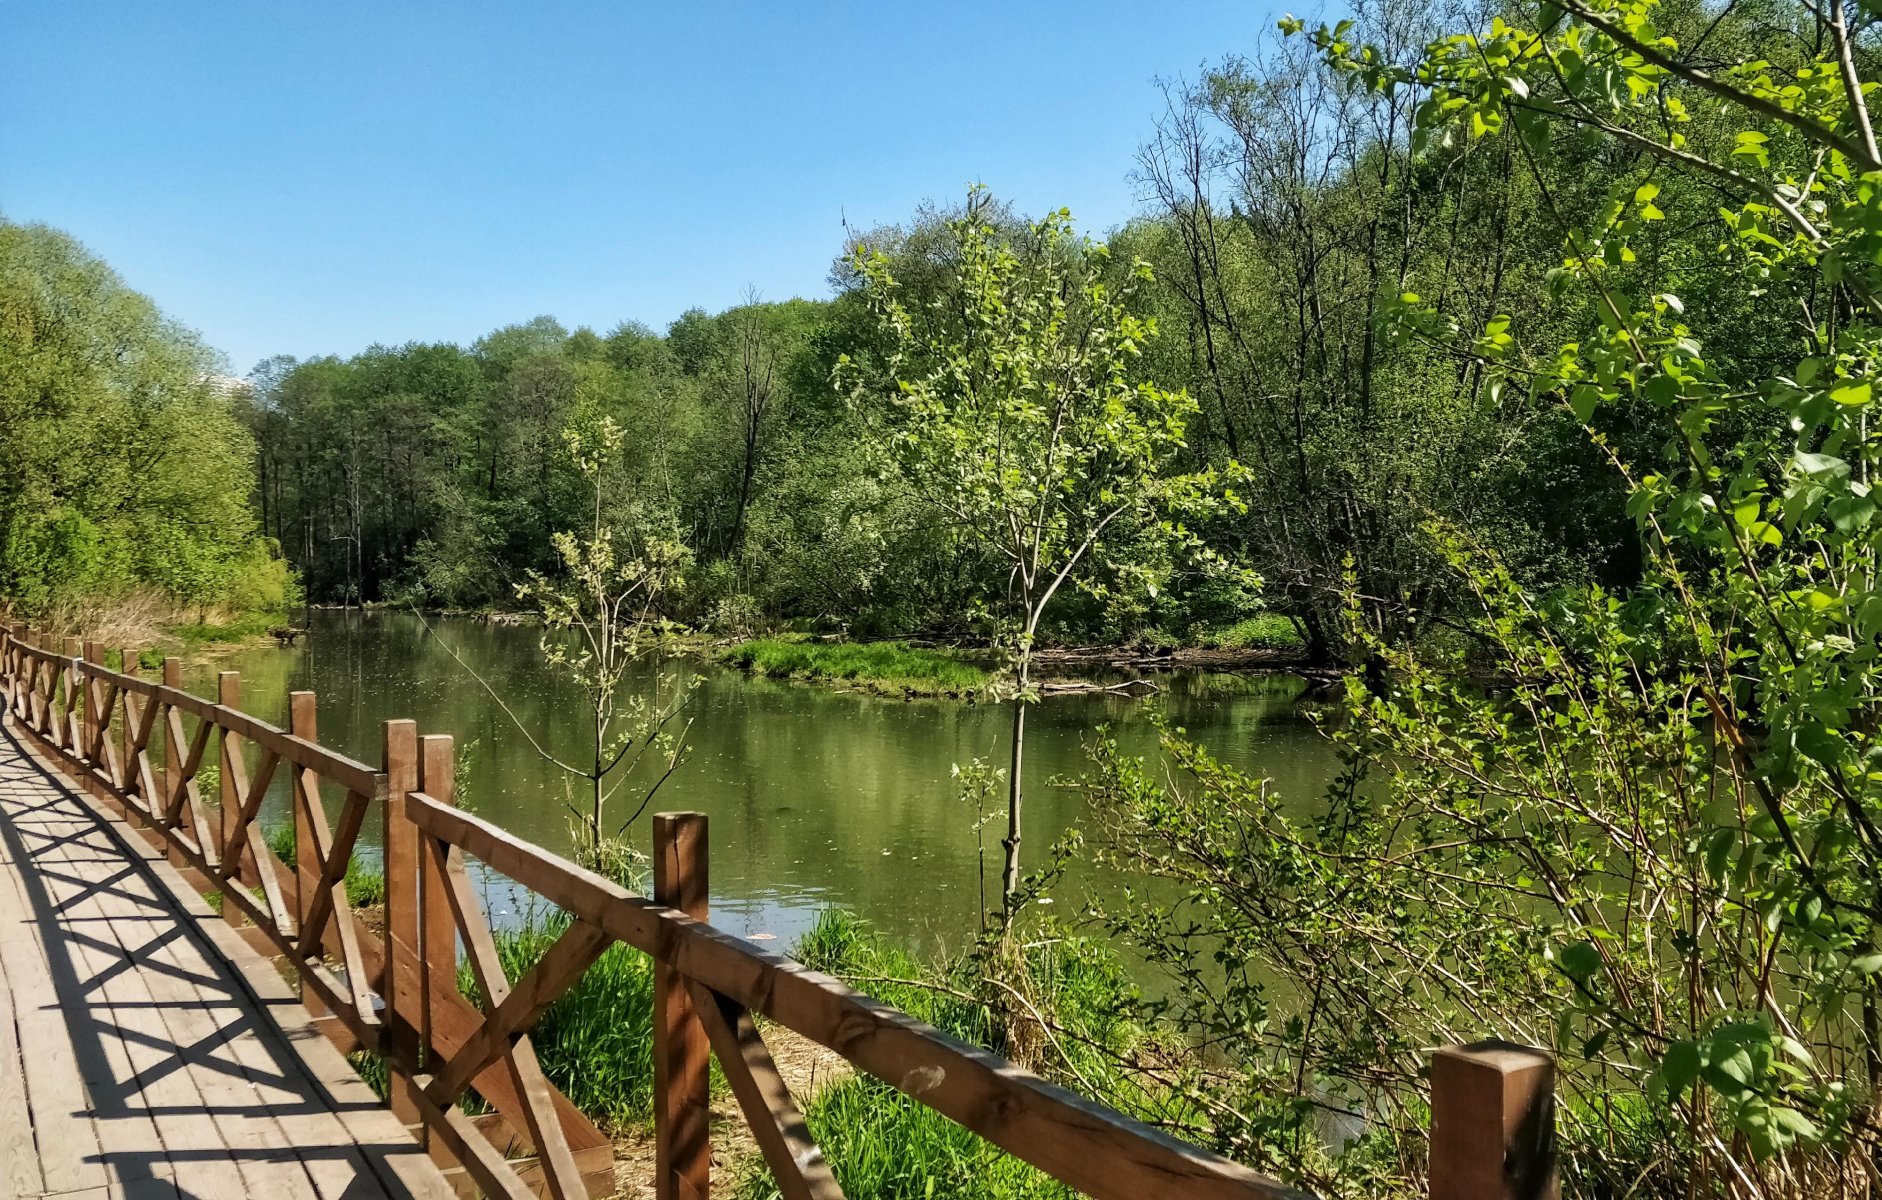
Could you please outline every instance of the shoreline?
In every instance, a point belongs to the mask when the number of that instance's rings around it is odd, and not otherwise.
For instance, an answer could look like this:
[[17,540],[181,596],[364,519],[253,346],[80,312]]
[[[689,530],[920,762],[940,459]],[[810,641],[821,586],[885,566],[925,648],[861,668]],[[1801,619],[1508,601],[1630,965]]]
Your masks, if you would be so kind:
[[[665,656],[721,665],[757,678],[827,687],[892,698],[982,701],[998,684],[999,652],[986,645],[932,640],[921,637],[853,640],[836,635],[793,632],[746,635],[724,635],[692,630],[661,634],[653,647]],[[1302,650],[1269,646],[1180,646],[1149,648],[1139,645],[1043,647],[1034,654],[1036,680],[1043,695],[1108,693],[1141,698],[1161,691],[1154,676],[1171,671],[1190,670],[1225,673],[1290,673],[1316,679],[1338,677],[1340,670],[1312,665]],[[534,613],[497,609],[417,609],[426,618],[449,618],[517,627],[540,622]],[[308,604],[309,611],[374,613],[413,612],[411,606],[376,603],[361,605]],[[1104,679],[1095,676],[1114,673],[1126,678]]]

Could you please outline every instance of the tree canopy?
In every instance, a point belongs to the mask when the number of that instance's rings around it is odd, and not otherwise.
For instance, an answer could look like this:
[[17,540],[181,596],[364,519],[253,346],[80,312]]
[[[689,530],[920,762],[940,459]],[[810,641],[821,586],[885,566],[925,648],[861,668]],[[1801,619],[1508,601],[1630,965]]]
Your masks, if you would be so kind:
[[254,443],[239,415],[243,386],[223,373],[218,358],[73,239],[47,227],[0,220],[0,593],[28,615],[143,591],[192,608],[278,608],[289,599],[293,586],[277,553],[264,542],[252,510]]

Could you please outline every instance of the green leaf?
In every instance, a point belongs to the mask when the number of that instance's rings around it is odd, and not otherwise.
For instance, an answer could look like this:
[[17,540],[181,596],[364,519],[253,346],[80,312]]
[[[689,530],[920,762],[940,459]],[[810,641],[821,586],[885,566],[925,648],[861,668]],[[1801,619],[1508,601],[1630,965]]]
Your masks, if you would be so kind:
[[1697,1080],[1702,1066],[1702,1058],[1698,1043],[1691,1041],[1678,1041],[1669,1045],[1660,1065],[1660,1077],[1668,1091],[1675,1095],[1682,1093]]
[[1577,419],[1585,424],[1590,420],[1601,397],[1599,389],[1590,384],[1583,383],[1575,386],[1570,393],[1569,402],[1570,407]]
[[1558,963],[1565,974],[1580,983],[1586,983],[1602,968],[1602,958],[1595,946],[1590,942],[1580,942],[1564,947],[1557,956]]

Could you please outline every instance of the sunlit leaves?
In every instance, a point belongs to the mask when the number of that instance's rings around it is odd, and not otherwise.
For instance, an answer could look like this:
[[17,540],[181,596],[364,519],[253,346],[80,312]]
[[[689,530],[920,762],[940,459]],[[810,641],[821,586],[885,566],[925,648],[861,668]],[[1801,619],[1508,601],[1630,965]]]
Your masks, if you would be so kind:
[[[1410,655],[1399,658],[1412,682],[1363,708],[1393,758],[1445,763],[1510,805],[1498,823],[1547,822],[1545,804],[1572,807],[1592,829],[1631,832],[1597,868],[1570,838],[1547,854],[1563,883],[1548,962],[1573,991],[1556,1029],[1561,1048],[1591,1060],[1626,1058],[1652,1069],[1656,1096],[1692,1121],[1729,1127],[1752,1163],[1850,1136],[1851,1088],[1804,1040],[1873,1039],[1873,1031],[1827,1034],[1852,1007],[1876,1004],[1876,926],[1882,906],[1882,533],[1871,485],[1882,464],[1872,376],[1882,351],[1882,166],[1869,131],[1867,62],[1823,9],[1789,14],[1814,35],[1767,57],[1715,46],[1703,68],[1662,26],[1659,0],[1560,0],[1530,29],[1509,17],[1433,42],[1417,65],[1394,69],[1354,49],[1339,28],[1307,33],[1333,66],[1370,89],[1414,88],[1420,154],[1498,138],[1546,184],[1545,154],[1571,138],[1631,166],[1583,211],[1555,209],[1562,254],[1551,293],[1588,303],[1588,334],[1551,352],[1523,351],[1521,321],[1452,339],[1490,378],[1526,377],[1534,400],[1561,404],[1611,450],[1603,431],[1647,421],[1667,435],[1657,460],[1613,463],[1626,474],[1648,564],[1645,587],[1673,602],[1658,656],[1624,604],[1537,602],[1463,554],[1458,569],[1487,601],[1480,634],[1498,648],[1511,703],[1464,694]],[[1734,351],[1741,330],[1689,316],[1682,295],[1706,267],[1665,258],[1669,227],[1715,212],[1716,260],[1738,273],[1743,300],[1791,327],[1790,359],[1747,379]],[[1608,920],[1612,894],[1579,912],[1562,900],[1611,871],[1633,874],[1641,895],[1680,896],[1682,866],[1704,881],[1675,927],[1646,940]],[[1437,305],[1408,294],[1387,309],[1385,328],[1441,336]],[[1449,787],[1435,770],[1418,778],[1424,787]]]

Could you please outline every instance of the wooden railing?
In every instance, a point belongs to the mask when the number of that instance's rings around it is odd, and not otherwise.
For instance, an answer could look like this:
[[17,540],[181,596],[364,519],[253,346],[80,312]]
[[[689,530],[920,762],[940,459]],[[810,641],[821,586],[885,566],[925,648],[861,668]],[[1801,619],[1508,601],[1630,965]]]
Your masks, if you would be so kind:
[[[420,736],[412,721],[385,722],[383,765],[376,769],[318,745],[314,693],[291,693],[288,731],[240,712],[240,678],[222,672],[216,704],[181,691],[178,660],[164,661],[162,683],[140,678],[134,650],[112,672],[99,645],[66,641],[59,653],[36,645],[30,630],[0,625],[0,675],[7,714],[93,794],[112,804],[200,889],[220,893],[223,916],[299,976],[303,999],[341,1049],[376,1051],[389,1067],[391,1105],[443,1167],[460,1173],[463,1189],[506,1198],[603,1196],[614,1189],[608,1140],[545,1077],[528,1037],[537,1020],[617,940],[650,954],[654,964],[655,1187],[659,1200],[705,1200],[710,1191],[709,1057],[714,1055],[786,1200],[826,1200],[843,1195],[780,1076],[754,1016],[794,1031],[1096,1200],[1246,1200],[1301,1196],[1272,1179],[1134,1121],[948,1036],[833,979],[725,933],[707,923],[707,820],[697,813],[655,817],[654,898],[642,897],[453,806],[453,745],[449,735]],[[1554,1184],[1548,1121],[1549,1063],[1517,1047],[1456,1050],[1433,1074],[1450,1092],[1434,1097],[1433,1196],[1537,1196]],[[520,979],[508,980],[465,862],[471,858],[558,907],[570,920],[550,949]],[[374,812],[382,822],[387,909],[382,939],[347,904],[345,873],[363,827]],[[258,818],[271,781],[285,772],[296,837],[293,867],[280,863],[264,842]],[[213,750],[219,787],[211,805],[196,783]],[[460,948],[477,982],[477,1005],[458,990]],[[471,1117],[458,1104],[473,1089],[495,1111]]]

